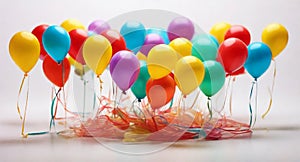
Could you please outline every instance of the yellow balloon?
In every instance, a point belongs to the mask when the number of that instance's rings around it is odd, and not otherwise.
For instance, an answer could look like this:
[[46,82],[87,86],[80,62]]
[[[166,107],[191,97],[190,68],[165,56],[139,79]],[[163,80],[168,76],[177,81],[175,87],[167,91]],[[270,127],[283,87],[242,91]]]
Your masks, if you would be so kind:
[[68,55],[66,57],[69,61],[71,65],[75,66],[75,64],[77,61],[73,59],[73,58]]
[[28,32],[17,32],[11,39],[9,43],[9,49],[10,55],[13,60],[19,67],[24,73],[27,73],[34,67],[38,60],[40,55],[40,45],[38,39],[32,33]]
[[136,55],[139,60],[147,61],[147,57],[143,54],[140,52],[139,51]]
[[62,27],[68,32],[69,32],[75,29],[81,29],[85,30],[85,27],[79,20],[75,19],[68,19],[64,21],[63,21],[61,25],[61,27]]
[[168,75],[174,68],[177,61],[177,54],[175,50],[169,46],[164,44],[160,44],[155,46],[149,51],[147,59],[148,71],[152,79],[159,79],[163,77]]
[[269,46],[272,52],[272,58],[274,58],[279,55],[281,51],[285,48],[288,42],[288,32],[286,28],[283,25],[274,23],[276,24],[271,24],[264,28],[263,32],[262,33],[262,42],[263,42]]
[[173,40],[169,43],[169,47],[170,46],[176,51],[178,55],[178,59],[180,59],[182,57],[191,55],[192,48],[192,44],[188,39],[184,38],[177,38]]
[[79,75],[77,76],[82,76],[91,69],[86,65],[83,65],[75,60],[71,57],[68,55],[67,58],[72,66],[74,66],[75,70],[74,69],[75,74]]
[[100,35],[93,35],[86,39],[86,40],[83,46],[83,57],[86,63],[94,72],[98,77],[100,76],[108,65],[111,59],[112,55],[112,47],[110,43],[104,36]]
[[204,78],[205,72],[204,64],[197,58],[193,56],[186,56],[177,61],[174,72],[175,77],[175,81],[178,87],[184,95],[186,95],[190,93],[199,87]]
[[211,33],[217,40],[220,45],[224,40],[225,35],[228,29],[231,28],[231,24],[224,22],[220,22],[222,23],[218,23],[213,26],[210,31],[210,35]]

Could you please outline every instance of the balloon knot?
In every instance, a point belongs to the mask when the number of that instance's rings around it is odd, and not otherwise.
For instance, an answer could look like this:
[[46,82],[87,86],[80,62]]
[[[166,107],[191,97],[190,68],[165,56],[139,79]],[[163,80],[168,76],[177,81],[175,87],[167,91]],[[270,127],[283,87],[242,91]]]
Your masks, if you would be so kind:
[[136,100],[139,102],[141,102],[141,99]]
[[24,77],[27,77],[28,75],[28,73],[24,73]]

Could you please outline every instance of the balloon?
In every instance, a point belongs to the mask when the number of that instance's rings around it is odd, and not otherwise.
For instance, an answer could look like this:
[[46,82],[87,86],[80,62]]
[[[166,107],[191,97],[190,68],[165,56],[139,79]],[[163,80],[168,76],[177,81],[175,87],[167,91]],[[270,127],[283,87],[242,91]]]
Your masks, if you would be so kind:
[[80,63],[80,64],[85,65],[85,63],[82,52],[82,48],[83,44],[88,37],[88,32],[84,30],[80,29],[75,29],[69,32],[69,33],[71,40],[71,45],[69,51],[69,55],[75,60]]
[[75,29],[80,29],[85,30],[85,27],[79,20],[75,19],[68,19],[64,21],[63,21],[61,25],[60,26],[66,30],[68,32],[69,32]]
[[145,38],[146,34],[146,31],[144,26],[142,23],[133,21],[129,21],[122,25],[120,32],[123,37],[124,37],[126,44],[127,48],[135,53],[137,53],[140,49],[144,43]]
[[177,55],[175,50],[169,46],[164,44],[160,44],[153,47],[149,52],[147,59],[148,67],[148,71],[152,79],[159,79],[167,75],[174,69],[177,59]]
[[118,31],[114,30],[108,30],[104,31],[100,34],[102,35],[106,38],[108,39],[111,44],[112,48],[112,53],[113,55],[119,51],[124,50],[126,50],[126,44],[124,39],[120,33]]
[[164,42],[163,38],[159,35],[154,33],[155,34],[147,34],[143,45],[140,50],[140,52],[144,54],[146,56],[147,56],[150,50],[156,45],[160,44],[164,44]]
[[270,49],[266,44],[259,42],[253,42],[255,43],[251,43],[248,47],[248,57],[244,66],[249,74],[254,78],[256,79],[260,77],[268,68],[270,65],[272,58],[272,54]]
[[142,60],[147,62],[147,57],[143,54],[140,52],[139,51],[136,55],[139,60]]
[[262,42],[263,42],[268,45],[272,52],[272,58],[274,58],[279,55],[286,46],[288,42],[288,32],[286,28],[283,25],[274,23],[276,24],[270,24],[266,27],[264,29],[262,33]]
[[70,65],[74,66],[75,69],[74,70],[75,74],[79,76],[83,76],[84,74],[90,70],[88,66],[87,65],[83,65],[80,63],[79,63],[71,57],[69,56],[65,57],[67,58],[70,64]]
[[218,40],[212,35],[210,34],[206,34],[210,37],[211,41],[212,39],[213,41],[216,45],[218,48],[219,46]]
[[217,56],[218,45],[216,43],[210,36],[211,35],[205,34],[201,34],[195,36],[192,41],[193,45],[192,46],[192,55],[198,58],[202,61],[211,60],[215,60]]
[[241,25],[234,25],[230,27],[227,31],[225,35],[225,40],[229,38],[237,38],[244,42],[246,45],[250,45],[249,44],[251,40],[251,36],[249,31],[248,30],[248,29]]
[[64,85],[67,81],[69,77],[70,73],[70,64],[67,58],[64,59],[60,64],[58,63],[49,56],[46,56],[43,62],[43,71],[45,75],[48,79],[50,81],[54,84],[59,87],[63,87]]
[[160,35],[164,42],[164,44],[169,44],[170,41],[169,40],[168,35],[166,30],[162,28],[149,28],[148,30],[147,28],[146,34],[156,34]]
[[54,25],[53,26],[49,26],[45,31],[42,37],[42,42],[45,49],[48,54],[58,63],[59,63],[64,59],[68,52],[70,48],[71,43],[69,34],[61,27]]
[[83,46],[83,56],[86,63],[94,72],[98,77],[101,75],[108,65],[111,59],[112,55],[112,47],[110,43],[104,36],[100,35],[93,35],[86,39],[86,40]]
[[134,82],[135,82],[139,75],[140,69],[140,65],[139,61],[135,55],[131,51],[127,51],[123,50],[125,51],[120,51],[115,54],[112,58],[110,64],[110,71],[112,78],[120,89],[124,91],[125,91],[131,87]]
[[38,60],[40,55],[40,45],[38,39],[32,33],[28,32],[18,32],[14,34],[9,43],[9,52],[11,57],[18,67],[25,73],[27,73],[34,67]]
[[205,74],[205,70],[204,65],[199,59],[193,56],[186,56],[177,61],[174,72],[175,78],[176,83],[178,87],[184,95],[186,95],[190,93],[196,89],[201,83],[203,79]]
[[34,34],[37,38],[39,40],[40,46],[40,57],[38,57],[42,60],[44,60],[44,58],[48,55],[43,46],[42,41],[42,36],[44,32],[49,26],[50,25],[43,24],[41,25],[40,25],[36,27],[32,30],[32,34]]
[[146,93],[147,97],[152,109],[157,109],[165,105],[172,100],[173,97],[175,92],[176,86],[176,85],[172,77],[168,75],[160,79],[155,80],[150,78],[147,83],[146,86]]
[[150,76],[148,72],[147,63],[144,61],[140,61],[140,72],[137,79],[131,87],[131,89],[133,93],[136,97],[136,98],[140,100],[144,98],[146,95],[146,86],[148,79],[149,81]]
[[99,34],[100,34],[105,31],[111,29],[110,25],[106,22],[102,20],[97,20],[93,21],[88,27],[88,30],[94,33]]
[[185,17],[178,17],[174,19],[170,22],[170,23],[167,30],[169,39],[171,42],[174,39],[181,37],[185,38],[189,40],[191,40],[193,37],[195,31],[194,26],[192,21]]
[[243,66],[247,58],[248,54],[248,52],[246,44],[239,39],[235,38],[228,38],[230,39],[226,39],[220,46],[218,52],[217,61],[221,63],[223,66],[226,72],[230,75],[232,74]]
[[210,34],[212,34],[218,41],[220,45],[224,40],[225,34],[227,31],[231,26],[230,24],[225,22],[220,22],[222,23],[218,23],[213,26],[210,30]]
[[235,71],[231,74],[229,75],[233,76],[237,76],[245,73],[245,69],[243,65],[242,67]]
[[200,88],[204,94],[208,97],[210,97],[217,93],[223,86],[225,81],[225,72],[223,66],[218,62],[211,60],[207,61],[204,61],[205,73],[204,79],[203,80],[200,86]]
[[178,59],[180,59],[182,57],[191,55],[192,47],[192,43],[188,40],[184,38],[177,38],[173,40],[169,43],[169,47],[170,46],[176,51],[178,55]]

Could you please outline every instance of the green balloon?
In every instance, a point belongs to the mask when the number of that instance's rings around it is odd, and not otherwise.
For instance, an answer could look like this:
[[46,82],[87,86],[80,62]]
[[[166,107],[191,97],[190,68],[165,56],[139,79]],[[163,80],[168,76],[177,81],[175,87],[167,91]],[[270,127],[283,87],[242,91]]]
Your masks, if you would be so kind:
[[207,61],[204,61],[205,73],[204,79],[201,84],[200,87],[200,88],[204,94],[208,97],[210,97],[217,93],[223,86],[225,81],[225,71],[222,65],[218,62],[211,60]]
[[137,79],[134,83],[131,88],[131,90],[136,97],[136,98],[140,100],[144,98],[146,95],[146,84],[150,77],[149,73],[148,72],[147,63],[144,61],[140,61],[140,71],[139,75]]
[[201,35],[196,35],[192,40],[192,56],[194,56],[198,58],[202,61],[213,60],[215,60],[217,56],[218,46],[216,43],[209,34],[199,34]]

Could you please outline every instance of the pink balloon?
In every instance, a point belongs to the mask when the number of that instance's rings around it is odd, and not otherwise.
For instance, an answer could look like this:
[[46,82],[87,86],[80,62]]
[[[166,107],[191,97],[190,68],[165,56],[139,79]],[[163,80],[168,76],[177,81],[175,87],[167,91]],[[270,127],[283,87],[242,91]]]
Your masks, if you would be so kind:
[[97,34],[100,34],[105,31],[111,29],[110,25],[106,22],[102,20],[97,20],[93,21],[88,27],[88,30]]
[[112,77],[112,78],[120,89],[124,91],[125,91],[131,87],[138,77],[140,70],[140,64],[138,59],[131,51],[127,51],[123,50],[118,52],[112,57],[110,64],[110,73]]
[[178,17],[174,19],[170,22],[170,23],[167,30],[169,39],[171,42],[174,39],[181,37],[185,38],[189,40],[191,40],[193,37],[195,31],[193,23],[191,20],[185,17]]
[[146,56],[147,56],[149,51],[156,45],[160,44],[164,44],[164,40],[163,39],[160,35],[153,33],[149,34],[147,34],[145,39],[144,44],[140,50],[140,52],[144,54]]

